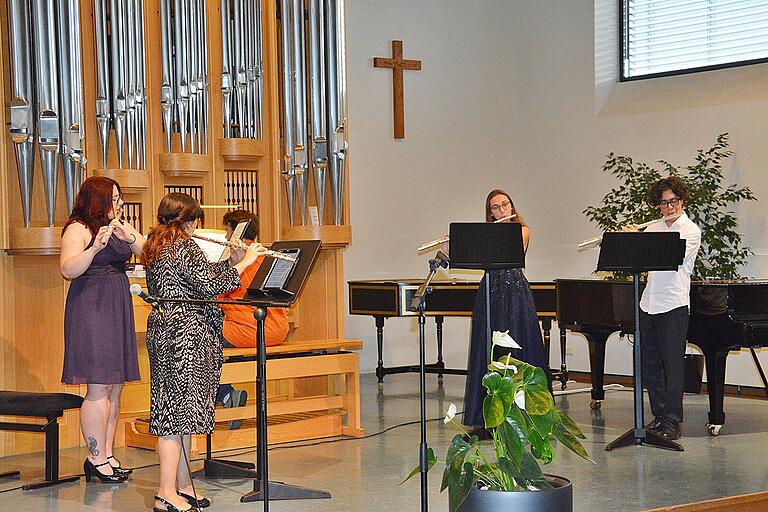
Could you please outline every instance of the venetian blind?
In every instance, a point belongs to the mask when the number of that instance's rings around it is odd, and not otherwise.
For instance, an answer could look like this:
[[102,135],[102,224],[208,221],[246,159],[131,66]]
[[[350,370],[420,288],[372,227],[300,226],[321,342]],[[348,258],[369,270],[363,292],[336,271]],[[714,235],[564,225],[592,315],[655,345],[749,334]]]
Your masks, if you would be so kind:
[[756,62],[768,59],[768,0],[623,0],[622,53],[623,62],[622,73],[624,79],[702,70]]

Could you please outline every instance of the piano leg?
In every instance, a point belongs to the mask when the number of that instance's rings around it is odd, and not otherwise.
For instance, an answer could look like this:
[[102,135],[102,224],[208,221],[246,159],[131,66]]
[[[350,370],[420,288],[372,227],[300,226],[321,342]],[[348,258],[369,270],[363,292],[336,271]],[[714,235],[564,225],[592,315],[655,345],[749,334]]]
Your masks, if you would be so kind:
[[551,329],[552,323],[551,318],[540,318],[540,321],[543,333],[543,340],[544,346],[546,367],[551,371],[550,358],[551,334]]
[[708,392],[710,408],[707,426],[710,435],[715,436],[719,435],[721,427],[725,423],[724,402],[725,371],[728,351],[716,350],[714,352],[707,350],[703,350],[705,354]]
[[[441,370],[445,368],[445,365],[443,361],[443,327],[444,317],[441,315],[436,315],[435,318],[436,327],[437,349],[437,362],[435,363],[435,367]],[[438,384],[442,383],[443,379],[443,374],[438,372]]]
[[608,338],[611,333],[607,331],[592,331],[588,332],[582,332],[588,340],[592,385],[591,396],[592,400],[590,406],[591,410],[597,410],[601,408],[601,401],[604,400],[604,377],[605,355],[606,343]]
[[[539,319],[542,327],[546,366],[553,381],[558,380],[561,384],[561,389],[565,390],[567,381],[567,371],[563,370],[564,366],[561,362],[561,369],[553,371],[551,367],[550,357],[551,341],[552,317],[540,317]],[[562,335],[560,340],[561,346],[561,352],[563,352],[563,339]],[[564,358],[560,360],[564,362]]]
[[560,333],[560,350],[561,360],[560,375],[561,389],[565,391],[569,375],[568,372],[566,359],[567,341],[567,330],[563,327],[559,327]]
[[749,347],[749,349],[756,367],[758,371],[763,384],[765,391],[767,397],[768,395],[768,380],[767,380],[761,364],[759,360],[753,347]]
[[375,323],[377,330],[377,339],[378,361],[376,371],[379,385],[383,383],[383,379],[386,374],[386,371],[383,364],[383,331],[385,316],[375,316]]

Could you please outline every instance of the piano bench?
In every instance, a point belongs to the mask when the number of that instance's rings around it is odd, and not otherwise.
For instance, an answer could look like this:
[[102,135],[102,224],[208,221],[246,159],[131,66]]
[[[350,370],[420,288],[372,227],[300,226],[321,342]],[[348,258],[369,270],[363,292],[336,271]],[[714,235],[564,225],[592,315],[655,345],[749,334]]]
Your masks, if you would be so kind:
[[[66,393],[47,393],[8,391],[0,391],[0,416],[16,416],[44,418],[47,423],[0,422],[0,430],[14,431],[41,432],[45,434],[45,480],[41,482],[23,485],[23,490],[31,490],[79,480],[79,476],[59,478],[59,431],[58,418],[63,416],[64,409],[79,409],[84,399],[77,395]],[[4,477],[19,476],[18,470],[0,475]]]

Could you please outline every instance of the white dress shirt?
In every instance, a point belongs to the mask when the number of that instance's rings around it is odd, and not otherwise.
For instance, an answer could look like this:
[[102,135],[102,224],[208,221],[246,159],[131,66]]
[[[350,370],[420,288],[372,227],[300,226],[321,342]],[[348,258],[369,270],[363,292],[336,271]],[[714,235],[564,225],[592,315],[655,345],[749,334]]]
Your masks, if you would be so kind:
[[690,280],[696,258],[701,242],[701,230],[684,213],[669,227],[665,221],[659,221],[649,226],[645,232],[679,232],[681,238],[686,241],[685,257],[677,271],[648,271],[648,279],[640,303],[641,310],[649,314],[658,314],[667,312],[682,306],[690,306]]

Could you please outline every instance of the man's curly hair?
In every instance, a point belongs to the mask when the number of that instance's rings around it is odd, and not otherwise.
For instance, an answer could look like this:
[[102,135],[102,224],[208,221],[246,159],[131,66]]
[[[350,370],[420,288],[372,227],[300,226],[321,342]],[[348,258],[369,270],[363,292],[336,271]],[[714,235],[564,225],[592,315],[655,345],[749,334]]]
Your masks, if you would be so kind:
[[676,176],[671,176],[659,180],[652,186],[648,194],[648,203],[652,206],[659,206],[662,193],[666,190],[670,190],[681,200],[685,202],[688,197],[688,187],[682,179]]

